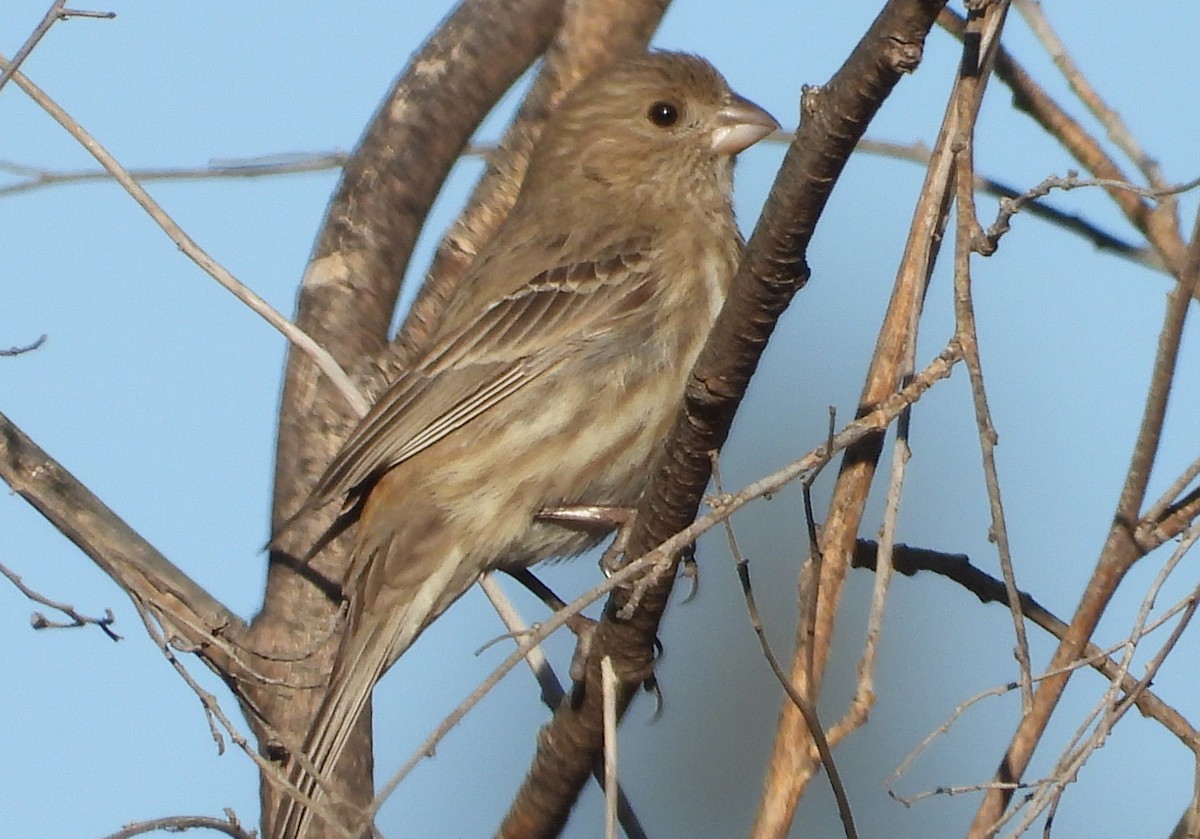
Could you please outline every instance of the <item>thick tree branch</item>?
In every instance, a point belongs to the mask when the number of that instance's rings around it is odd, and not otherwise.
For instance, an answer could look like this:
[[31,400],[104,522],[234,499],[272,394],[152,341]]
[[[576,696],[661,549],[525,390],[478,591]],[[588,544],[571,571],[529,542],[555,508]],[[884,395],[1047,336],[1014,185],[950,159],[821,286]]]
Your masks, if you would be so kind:
[[29,438],[4,415],[0,413],[0,477],[64,535],[73,542],[136,602],[148,608],[168,627],[168,633],[188,645],[216,672],[229,679],[240,680],[253,677],[230,653],[226,642],[239,642],[246,629],[242,620],[176,567]]
[[[777,319],[808,276],[804,255],[818,217],[840,172],[871,117],[903,73],[913,70],[920,59],[923,41],[942,3],[935,0],[904,0],[889,3],[847,61],[827,86],[805,98],[805,118],[784,162],[748,248],[730,298],[689,381],[685,404],[659,461],[630,540],[629,555],[637,556],[683,528],[694,518],[711,471],[710,452],[723,445],[735,410]],[[628,603],[630,591],[615,592],[599,627],[579,707],[563,707],[541,734],[539,753],[499,835],[507,837],[551,836],[559,829],[599,755],[602,743],[599,662],[604,655],[611,657],[621,684],[619,705],[623,710],[653,665],[652,645],[674,578],[674,564],[641,597],[640,606],[627,621],[617,617]]]
[[[296,322],[346,367],[357,369],[369,392],[380,384],[379,363],[389,343],[388,329],[413,245],[446,175],[487,111],[546,47],[559,24],[563,0],[464,0],[414,56],[385,98],[343,172],[301,286]],[[272,553],[263,608],[250,629],[258,648],[292,654],[291,660],[277,662],[272,675],[293,685],[320,685],[327,675],[338,638],[337,603],[331,589],[347,559],[345,538],[328,546],[309,566],[298,566],[291,556],[310,546],[328,523],[317,516],[294,529],[292,541]],[[288,358],[280,415],[272,521],[277,524],[298,506],[356,417],[349,414],[307,358],[293,351]],[[267,685],[254,699],[279,730],[300,741],[321,700],[321,689],[289,690]],[[349,807],[367,807],[373,793],[369,710],[362,718],[337,774]],[[275,811],[275,791],[262,785],[263,814]],[[267,753],[283,757],[260,728],[256,732]]]
[[[562,2],[491,2],[464,3],[415,57],[348,165],[305,278],[298,319],[341,359],[372,365],[361,371],[372,389],[396,375],[439,315],[440,303],[461,275],[462,265],[454,260],[434,269],[430,290],[423,292],[394,347],[386,345],[386,331],[412,244],[441,181],[486,110],[544,48],[560,24]],[[506,142],[492,157],[492,166],[468,208],[469,227],[453,239],[453,250],[470,256],[507,210],[524,170],[529,149],[548,111],[574,82],[619,53],[644,48],[666,5],[660,0],[636,3],[591,0],[572,4],[543,73]],[[347,418],[329,412],[307,361],[294,356],[289,363],[281,422],[275,518],[293,509],[344,433]],[[325,550],[309,568],[297,570],[286,554],[274,556],[264,611],[254,629],[287,640],[266,646],[310,648],[334,616],[334,603],[323,593],[320,579],[337,580],[346,557],[344,543]],[[338,772],[356,791],[347,800],[365,805],[370,788],[370,719],[366,714]],[[296,682],[320,682],[337,641],[332,639],[311,658],[291,668]],[[310,718],[321,697],[317,690],[277,703],[277,709],[296,721]],[[296,534],[298,545],[308,543],[325,522],[318,521]]]

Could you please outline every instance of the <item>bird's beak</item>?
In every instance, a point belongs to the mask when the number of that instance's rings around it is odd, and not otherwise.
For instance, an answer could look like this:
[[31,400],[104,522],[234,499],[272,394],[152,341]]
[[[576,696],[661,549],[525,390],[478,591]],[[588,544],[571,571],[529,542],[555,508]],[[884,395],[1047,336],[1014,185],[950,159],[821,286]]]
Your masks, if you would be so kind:
[[743,97],[734,94],[730,102],[717,113],[715,121],[716,127],[711,133],[713,152],[723,155],[735,155],[762,139],[780,127],[779,123],[766,111]]

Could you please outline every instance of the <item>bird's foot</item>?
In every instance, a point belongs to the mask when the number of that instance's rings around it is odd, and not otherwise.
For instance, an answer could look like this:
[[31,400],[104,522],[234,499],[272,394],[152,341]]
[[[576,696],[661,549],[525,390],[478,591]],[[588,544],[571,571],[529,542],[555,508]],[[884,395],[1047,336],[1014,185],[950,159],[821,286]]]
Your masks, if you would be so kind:
[[616,529],[616,535],[612,543],[605,549],[599,564],[606,576],[610,576],[622,567],[622,560],[636,516],[635,508],[609,505],[574,505],[542,510],[538,515],[538,520],[549,521],[580,529]]

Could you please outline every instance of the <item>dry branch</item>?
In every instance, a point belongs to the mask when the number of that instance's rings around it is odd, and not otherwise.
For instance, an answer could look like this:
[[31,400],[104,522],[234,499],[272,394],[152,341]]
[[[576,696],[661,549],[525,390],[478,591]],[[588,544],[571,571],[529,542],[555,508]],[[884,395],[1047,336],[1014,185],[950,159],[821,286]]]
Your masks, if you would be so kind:
[[0,413],[0,477],[113,579],[137,604],[145,604],[168,627],[172,638],[191,647],[215,672],[235,682],[255,677],[231,653],[230,645],[240,643],[246,627],[242,620],[176,567],[29,438],[4,415]]
[[[1141,519],[1150,472],[1156,459],[1171,386],[1177,367],[1184,323],[1194,295],[1200,287],[1200,217],[1198,213],[1184,261],[1167,263],[1178,266],[1177,284],[1169,294],[1140,429],[1111,528],[1081,600],[1047,669],[1059,672],[1039,684],[1031,708],[1024,714],[995,775],[1000,786],[990,789],[974,818],[969,837],[993,836],[1011,799],[1010,784],[1021,779],[1064,691],[1070,675],[1069,666],[1078,659],[1128,570],[1147,553],[1137,537],[1145,525]],[[1183,516],[1175,516],[1171,521],[1181,532],[1188,522]],[[1184,505],[1194,519],[1198,505]]]
[[[687,525],[695,515],[710,474],[710,452],[723,444],[733,415],[776,320],[808,276],[804,254],[817,219],[837,177],[874,112],[902,75],[919,62],[923,41],[942,3],[911,1],[889,3],[843,67],[827,86],[807,96],[805,118],[785,160],[752,238],[725,308],[689,381],[684,407],[655,471],[630,540],[629,554],[636,557]],[[559,829],[600,752],[602,740],[599,656],[610,655],[621,683],[620,706],[624,710],[638,685],[653,669],[652,645],[674,576],[673,564],[641,595],[640,607],[629,621],[617,619],[632,592],[615,592],[598,630],[579,708],[563,707],[541,734],[539,753],[499,835],[509,837],[552,836]]]
[[[345,168],[301,285],[295,321],[348,368],[358,369],[368,390],[379,383],[378,367],[389,343],[388,329],[413,244],[445,177],[484,115],[548,44],[559,23],[563,0],[466,0],[448,17],[415,54],[382,103]],[[283,653],[309,649],[310,656],[278,663],[272,674],[295,685],[320,685],[326,677],[338,636],[328,628],[337,625],[338,597],[328,581],[339,580],[347,557],[345,541],[332,543],[307,567],[298,567],[286,550],[272,552],[263,609],[250,630],[258,647]],[[293,351],[288,358],[279,424],[273,522],[278,523],[299,504],[354,420],[307,358]],[[343,761],[338,772],[347,804],[360,812],[373,798],[370,712],[364,714],[347,751],[357,759]],[[274,724],[299,742],[321,699],[321,690],[287,690],[266,688],[255,699]],[[315,520],[295,529],[296,544],[311,545],[326,522]],[[275,811],[275,792],[263,785],[263,814]],[[267,731],[257,731],[267,753],[275,753]]]
[[[953,107],[948,113],[937,139],[909,236],[860,399],[859,413],[864,413],[894,393],[911,369],[907,348],[912,346],[928,281],[940,243],[951,196],[952,145],[957,129]],[[798,628],[790,678],[798,690],[817,702],[842,588],[883,444],[883,433],[857,443],[844,455],[819,546],[820,568],[813,583],[818,592]],[[783,704],[756,822],[750,834],[755,837],[783,837],[790,829],[798,801],[816,767],[811,738],[804,720],[791,703]],[[925,11],[936,17],[942,4],[931,4]]]

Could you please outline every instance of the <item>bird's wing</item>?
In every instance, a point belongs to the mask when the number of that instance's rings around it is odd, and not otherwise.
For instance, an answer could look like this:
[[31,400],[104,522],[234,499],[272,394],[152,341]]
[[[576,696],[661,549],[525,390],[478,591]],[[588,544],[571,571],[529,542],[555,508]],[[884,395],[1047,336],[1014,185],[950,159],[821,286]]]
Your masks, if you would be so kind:
[[478,317],[436,338],[416,365],[387,388],[345,442],[315,487],[306,508],[311,509],[347,495],[363,482],[428,448],[568,359],[574,351],[619,325],[624,319],[638,312],[653,294],[649,266],[653,258],[646,240],[631,240],[609,249],[600,259],[562,264],[540,273],[484,310]]

